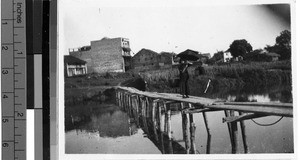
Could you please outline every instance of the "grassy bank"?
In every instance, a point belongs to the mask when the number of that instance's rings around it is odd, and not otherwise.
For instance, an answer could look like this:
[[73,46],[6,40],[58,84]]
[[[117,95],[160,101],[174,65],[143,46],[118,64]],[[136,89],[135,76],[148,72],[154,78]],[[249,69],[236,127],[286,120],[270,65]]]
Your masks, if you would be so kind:
[[92,73],[92,74],[70,77],[65,78],[65,104],[68,105],[73,105],[79,103],[83,103],[91,101],[100,102],[105,102],[112,101],[114,96],[113,97],[113,92],[111,88],[120,84],[125,81],[131,80],[131,79],[136,77],[139,76],[131,73],[106,73],[102,74]]
[[[193,66],[189,68],[190,79],[189,82],[191,93],[193,95],[197,95],[196,93],[202,92],[205,90],[208,80],[211,79],[211,85],[209,88],[208,92],[216,92],[220,90],[239,90],[242,88],[267,88],[276,85],[281,85],[285,84],[291,85],[291,65],[290,61],[281,61],[277,62],[247,63],[238,63],[223,65],[204,66],[203,70],[203,74],[201,75],[196,71],[197,66]],[[148,82],[148,87],[150,91],[169,92],[177,92],[180,90],[172,85],[172,80],[178,77],[179,73],[177,68],[169,69],[145,72],[141,74],[144,79]]]

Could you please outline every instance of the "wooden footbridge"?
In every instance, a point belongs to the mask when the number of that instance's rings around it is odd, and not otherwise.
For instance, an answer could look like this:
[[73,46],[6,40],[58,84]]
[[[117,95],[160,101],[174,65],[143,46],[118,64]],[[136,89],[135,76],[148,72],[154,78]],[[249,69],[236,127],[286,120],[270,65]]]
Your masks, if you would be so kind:
[[133,118],[138,125],[142,126],[142,128],[146,133],[150,133],[154,135],[150,140],[158,143],[154,143],[164,154],[166,146],[163,137],[167,137],[168,143],[169,148],[168,153],[182,153],[180,152],[175,152],[170,145],[181,146],[172,139],[171,122],[171,106],[179,106],[175,108],[181,111],[182,119],[182,124],[183,140],[185,144],[180,150],[188,154],[196,154],[197,152],[195,142],[195,131],[196,129],[193,116],[194,113],[202,113],[207,133],[207,146],[206,153],[210,154],[210,139],[211,135],[207,119],[206,112],[220,111],[224,111],[223,123],[227,123],[232,149],[232,153],[237,153],[238,121],[240,125],[243,143],[244,153],[249,153],[246,136],[244,120],[252,119],[267,116],[273,115],[285,117],[293,117],[293,107],[291,103],[269,103],[247,102],[229,102],[200,97],[191,96],[188,98],[182,98],[182,96],[178,94],[168,93],[146,92],[135,89],[136,88],[117,86],[119,87],[115,87],[116,91],[116,103],[128,112],[129,116]]

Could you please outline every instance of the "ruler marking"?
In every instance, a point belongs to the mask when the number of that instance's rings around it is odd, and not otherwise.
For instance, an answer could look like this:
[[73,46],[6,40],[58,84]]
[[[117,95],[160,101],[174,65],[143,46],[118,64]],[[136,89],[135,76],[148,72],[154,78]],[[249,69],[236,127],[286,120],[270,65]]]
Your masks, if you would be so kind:
[[13,45],[13,43],[2,43],[2,45]]
[[[15,142],[19,139],[26,138],[26,126],[23,125],[23,122],[26,122],[26,116],[22,116],[26,114],[26,100],[18,101],[17,97],[24,97],[23,92],[19,92],[18,90],[26,90],[26,85],[24,88],[23,83],[19,84],[21,82],[23,82],[23,78],[25,78],[24,86],[26,84],[26,38],[25,28],[26,22],[25,18],[26,16],[26,11],[25,0],[16,1],[12,0],[9,5],[7,2],[6,4],[1,6],[3,12],[10,14],[12,13],[11,17],[1,17],[1,24],[6,26],[1,28],[2,36],[7,38],[1,38],[3,43],[1,44],[8,53],[5,57],[1,53],[1,59],[6,58],[6,57],[12,60],[7,62],[3,69],[4,71],[6,70],[11,71],[9,76],[2,76],[1,82],[2,84],[9,83],[13,86],[7,90],[1,90],[1,94],[9,94],[12,98],[8,101],[2,101],[2,107],[8,108],[15,112],[18,110],[22,110],[12,115],[2,113],[2,118],[6,118],[13,121],[6,125],[11,128],[14,127],[13,131],[7,131],[3,130],[2,135],[11,135],[13,134],[15,136],[5,140],[3,138],[1,143],[12,143],[7,153],[2,153],[2,158],[8,157],[16,159],[24,159],[26,154],[26,141]],[[18,53],[19,50],[23,50],[25,47],[25,58],[22,52]],[[17,64],[21,60],[25,62],[25,63]],[[25,70],[18,70],[25,66]],[[22,107],[25,107],[25,113],[24,111]],[[17,18],[21,20],[17,22]],[[13,104],[15,106],[10,106]],[[5,10],[2,8],[6,8]],[[18,48],[21,47],[22,49]],[[25,96],[26,98],[26,91]]]
[[2,19],[0,20],[10,21],[8,20],[13,20],[14,21],[16,19]]
[[13,140],[2,140],[2,142],[16,142]]
[[14,118],[14,116],[2,116],[2,118]]
[[13,88],[16,90],[24,90],[26,88]]
[[[15,19],[13,11],[14,11],[14,5],[15,1],[13,0],[12,9],[12,13],[13,19]],[[13,37],[13,42],[15,42],[15,38],[14,36],[15,32],[13,28],[13,34],[12,39]],[[14,119],[13,123],[14,121],[14,129],[15,127],[14,131],[14,135],[16,134],[15,132],[16,126],[15,122],[16,122]],[[15,66],[14,58],[13,54],[14,56],[14,51],[12,55],[13,57],[13,66]],[[15,81],[15,68],[13,71],[14,75],[13,73],[13,78]],[[17,103],[15,101],[15,97],[13,99],[13,104]],[[13,46],[13,52],[15,49],[15,43]],[[14,22],[12,22],[12,26],[14,29]],[[14,105],[14,107],[14,113],[16,110]],[[15,148],[16,150],[15,146],[17,145],[13,145],[15,151]],[[14,151],[14,157],[16,157],[16,155]],[[16,139],[14,136],[14,141],[16,141]],[[15,86],[15,82],[13,82],[14,85],[12,86]],[[15,96],[15,92],[13,93],[14,95]],[[14,115],[15,117],[15,114]]]

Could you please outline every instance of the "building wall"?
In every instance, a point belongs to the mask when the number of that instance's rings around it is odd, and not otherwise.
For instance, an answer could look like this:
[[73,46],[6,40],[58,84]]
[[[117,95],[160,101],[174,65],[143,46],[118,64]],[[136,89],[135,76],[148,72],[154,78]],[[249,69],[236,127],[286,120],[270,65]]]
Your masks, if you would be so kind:
[[223,61],[225,62],[229,62],[232,57],[232,56],[230,52],[224,52],[223,59],[224,57]]
[[87,73],[87,66],[85,65],[73,65],[65,64],[65,76],[68,77],[74,76],[77,75],[83,75]]
[[137,54],[132,57],[132,66],[134,70],[139,71],[154,70],[159,69],[172,68],[173,59],[172,56],[173,56],[171,53],[163,52],[159,54],[153,51],[146,49],[141,49]]
[[[70,51],[70,55],[74,56],[87,62],[87,67],[88,73],[97,72],[97,73],[114,72],[124,72],[125,70],[125,64],[123,56],[125,53],[122,48],[123,46],[128,44],[127,48],[129,48],[129,42],[127,39],[121,38],[117,38],[111,39],[107,38],[103,38],[103,39],[96,41],[91,41],[91,45],[90,49],[86,50]],[[128,43],[124,43],[124,42],[128,42]]]
[[133,55],[132,62],[133,66],[135,70],[141,71],[154,69],[158,69],[159,67],[158,60],[159,60],[157,55],[159,54],[151,51],[150,51],[142,49],[142,50],[138,52],[134,57]]

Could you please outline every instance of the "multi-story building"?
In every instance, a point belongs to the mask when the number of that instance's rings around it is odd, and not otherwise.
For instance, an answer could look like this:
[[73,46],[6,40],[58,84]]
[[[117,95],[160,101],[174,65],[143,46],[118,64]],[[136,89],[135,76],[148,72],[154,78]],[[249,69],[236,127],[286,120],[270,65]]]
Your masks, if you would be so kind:
[[132,59],[132,65],[135,70],[139,71],[150,70],[157,69],[159,68],[158,61],[158,53],[148,49],[142,49],[134,55]]
[[83,75],[87,73],[87,67],[86,62],[82,60],[72,56],[66,55],[64,57],[64,63],[65,77],[69,77],[79,75]]
[[100,40],[92,41],[91,40],[91,44],[89,46],[85,46],[75,49],[69,49],[69,54],[87,62],[87,67],[88,73],[92,73],[94,72],[98,73],[113,72],[124,72],[130,68],[130,61],[131,57],[130,53],[131,51],[130,47],[129,40],[125,38],[106,38],[106,37]]
[[158,69],[167,68],[171,68],[172,66],[172,56],[174,55],[173,53],[165,52],[158,53],[148,49],[141,49],[138,53],[133,56],[132,61],[132,65],[134,69],[134,70],[139,71],[153,70]]

